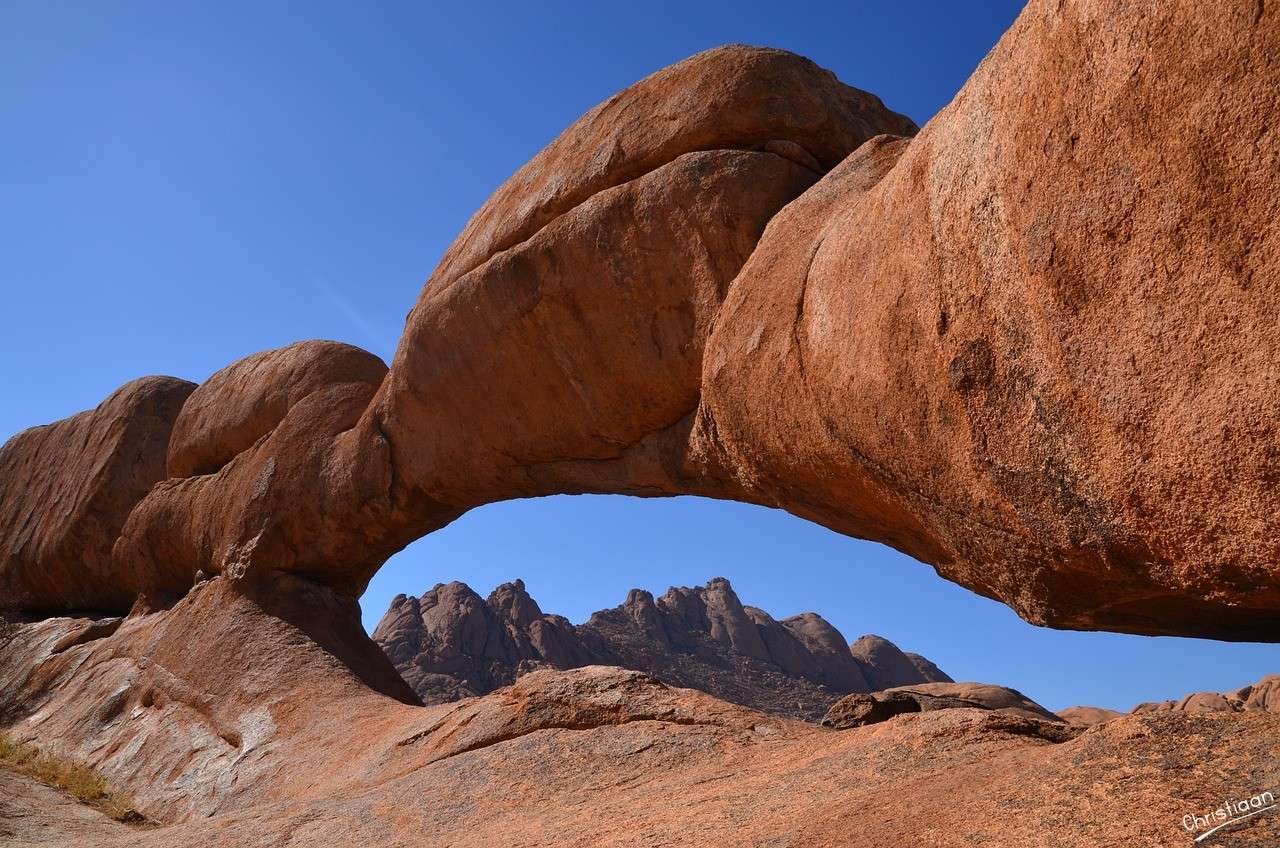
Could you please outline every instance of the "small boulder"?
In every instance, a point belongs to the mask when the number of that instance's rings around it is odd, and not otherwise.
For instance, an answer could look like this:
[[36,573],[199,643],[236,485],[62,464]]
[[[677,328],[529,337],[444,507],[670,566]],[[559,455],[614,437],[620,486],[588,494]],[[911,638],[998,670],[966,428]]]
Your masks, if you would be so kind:
[[1062,723],[1062,719],[1015,690],[990,684],[972,683],[930,683],[889,689],[868,694],[855,693],[842,698],[831,707],[822,721],[822,725],[836,729],[846,729],[880,722],[904,713],[964,708],[994,711],[1040,721]]

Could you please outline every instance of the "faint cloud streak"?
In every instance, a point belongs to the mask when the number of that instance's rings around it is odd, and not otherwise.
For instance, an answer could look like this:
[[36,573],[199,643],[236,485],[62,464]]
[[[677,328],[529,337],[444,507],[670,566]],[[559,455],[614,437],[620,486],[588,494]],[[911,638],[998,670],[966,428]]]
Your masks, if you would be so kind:
[[338,312],[344,316],[368,345],[372,351],[385,358],[388,352],[394,349],[394,345],[389,344],[384,334],[379,332],[373,324],[335,287],[324,279],[316,278],[316,287]]

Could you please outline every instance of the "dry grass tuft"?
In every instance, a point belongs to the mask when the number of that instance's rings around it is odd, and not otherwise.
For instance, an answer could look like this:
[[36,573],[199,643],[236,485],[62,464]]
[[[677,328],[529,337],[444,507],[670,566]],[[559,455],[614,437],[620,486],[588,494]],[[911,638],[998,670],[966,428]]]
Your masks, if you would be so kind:
[[129,796],[110,791],[104,778],[93,770],[79,763],[41,752],[35,746],[15,742],[6,734],[0,732],[0,759],[26,774],[47,785],[62,789],[80,801],[98,809],[112,818],[122,822],[139,823],[147,820],[135,810]]

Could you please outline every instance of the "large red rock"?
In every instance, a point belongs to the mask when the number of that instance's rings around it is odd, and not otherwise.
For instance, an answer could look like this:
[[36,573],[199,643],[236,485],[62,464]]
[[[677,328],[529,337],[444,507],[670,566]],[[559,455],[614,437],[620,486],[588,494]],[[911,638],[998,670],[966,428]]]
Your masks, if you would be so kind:
[[[416,496],[466,506],[505,497],[563,492],[693,493],[773,504],[851,535],[881,540],[935,566],[942,575],[1006,603],[1035,624],[1274,640],[1280,593],[1273,518],[1279,501],[1273,423],[1280,418],[1280,349],[1270,316],[1279,311],[1277,151],[1269,118],[1280,107],[1280,27],[1275,18],[1175,1],[1150,14],[1116,14],[1109,5],[1032,2],[951,105],[913,140],[883,136],[865,143],[775,217],[720,301],[697,286],[668,301],[609,298],[590,262],[541,266],[536,287],[518,257],[530,248],[525,242],[456,278],[446,262],[415,309],[375,414],[401,450],[400,479]],[[674,360],[646,338],[683,310],[688,317]],[[538,195],[518,180],[497,195],[492,208],[521,209],[515,198]],[[612,253],[627,257],[630,224],[611,231]],[[567,213],[529,239],[545,238]],[[455,341],[483,336],[482,349]]]
[[[409,320],[392,374],[371,413],[397,446],[397,481],[412,493],[465,508],[501,498],[571,491],[615,491],[639,494],[675,494],[682,488],[678,463],[691,414],[698,404],[703,347],[724,295],[770,218],[817,179],[815,172],[769,152],[714,150],[686,153],[630,181],[599,192],[553,220],[527,240],[495,256],[457,279],[433,278]],[[484,344],[459,344],[460,339],[485,339]]]
[[[1255,149],[1250,128],[1277,105],[1276,25],[1187,3],[1165,4],[1156,16],[1110,16],[1099,8],[1032,3],[952,104],[909,144],[887,170],[868,144],[775,219],[733,287],[708,348],[704,403],[714,442],[740,474],[757,480],[784,506],[798,486],[808,495],[803,513],[850,533],[884,539],[936,565],[945,576],[1006,601],[1031,621],[1068,626],[1274,639],[1276,567],[1272,521],[1277,495],[1267,433],[1277,415],[1275,336],[1265,317],[1277,307],[1275,240],[1275,151]],[[1110,104],[1104,121],[1092,110],[1098,96]],[[1222,181],[1203,179],[1204,168],[1221,169]],[[1197,60],[1185,56],[1188,41],[1197,43]]]
[[174,424],[167,457],[167,473],[172,479],[215,473],[273,429],[284,419],[291,408],[309,395],[331,385],[345,383],[380,384],[388,368],[375,355],[343,343],[315,340],[257,353],[240,360],[214,374],[191,394]]
[[951,104],[913,140],[868,143],[774,219],[730,291],[706,349],[701,420],[708,453],[771,501],[847,533],[883,540],[935,566],[947,578],[1006,602],[1035,624],[1275,640],[1280,587],[1274,516],[1280,501],[1275,422],[1280,419],[1280,346],[1272,317],[1280,310],[1280,161],[1272,116],[1280,106],[1280,20],[1245,3],[1228,7],[1174,1],[1148,13],[1097,3],[1032,2]]
[[[1280,599],[1276,550],[1280,200],[1275,120],[1280,92],[1280,18],[1267,3],[1130,5],[1033,0],[956,100],[912,141],[908,123],[786,53],[736,48],[708,53],[621,94],[571,131],[482,210],[421,296],[388,378],[327,379],[260,419],[219,390],[191,424],[201,476],[162,482],[133,509],[107,563],[104,556],[125,514],[161,475],[176,404],[159,398],[140,479],[100,490],[96,473],[128,453],[131,410],[96,413],[13,439],[0,456],[5,597],[28,607],[121,606],[139,590],[148,595],[123,622],[54,618],[0,629],[0,717],[7,733],[95,767],[169,828],[92,836],[100,845],[421,844],[425,835],[459,846],[668,844],[1173,846],[1187,844],[1186,817],[1265,789],[1280,726],[1272,683],[1112,720],[1079,734],[1035,718],[967,707],[922,711],[838,733],[737,707],[633,672],[598,668],[530,673],[513,687],[450,705],[422,708],[359,628],[353,596],[395,548],[485,501],[552,492],[697,493],[777,505],[841,531],[893,544],[1032,620],[1057,626],[1274,639]],[[770,649],[756,615],[721,594],[707,632],[747,654]],[[1228,836],[1239,844],[1276,844],[1280,818],[1259,816]],[[274,368],[248,367],[250,397],[274,399]],[[506,616],[533,623],[533,610],[514,594],[498,599]],[[657,603],[637,595],[626,613],[651,628]],[[798,621],[792,631],[817,646],[831,643],[823,629]],[[189,589],[197,569],[217,573],[171,604],[164,593]],[[672,601],[688,621],[698,606],[681,594]]]
[[192,585],[195,573],[241,575],[258,570],[299,573],[322,581],[352,597],[360,595],[369,578],[390,554],[419,534],[417,520],[396,514],[390,444],[383,435],[354,429],[382,381],[387,369],[374,355],[332,342],[307,342],[253,355],[219,372],[192,394],[191,410],[184,407],[169,460],[172,470],[208,472],[163,481],[137,506],[121,531],[113,552],[115,580],[131,593],[182,593]]
[[125,384],[94,409],[46,426],[31,428],[13,437],[0,450],[0,606],[46,611],[128,608],[134,597],[111,567],[111,549],[131,510],[165,474],[165,456],[176,417],[195,385],[172,377],[147,377]]
[[[914,139],[910,122],[789,53],[740,47],[709,51],[635,85],[584,117],[495,194],[448,253],[418,300],[386,380],[333,383],[290,406],[274,428],[214,474],[161,486],[135,510],[119,542],[102,599],[152,587],[179,589],[192,573],[278,569],[311,575],[348,594],[358,593],[389,553],[483,502],[554,493],[702,494],[777,506],[847,534],[887,542],[1040,625],[1276,640],[1280,590],[1276,538],[1280,349],[1273,320],[1280,307],[1280,161],[1271,118],[1280,108],[1280,22],[1245,5],[1224,9],[1178,0],[1149,11],[1033,0],[953,102]],[[218,411],[210,431],[237,436],[187,469],[211,468],[246,440]]]
[[[476,505],[497,499],[562,491],[679,492],[678,460],[699,394],[702,349],[725,292],[772,216],[820,177],[820,171],[878,132],[914,132],[914,124],[807,61],[781,51],[732,46],[702,54],[629,88],[569,129],[482,208],[430,281],[401,341],[395,369],[370,403],[365,380],[345,383],[344,397],[267,405],[297,383],[299,353],[259,354],[216,376],[193,404],[173,456],[175,471],[220,471],[164,487],[139,508],[116,549],[120,577],[139,590],[154,584],[172,590],[197,569],[212,573],[265,567],[316,575],[344,591],[358,593],[389,553]],[[331,385],[336,366],[326,358],[305,370],[317,377],[302,386]]]
[[657,72],[591,109],[502,185],[471,220],[441,260],[424,295],[437,296],[437,292],[502,251],[526,241],[546,225],[600,193],[656,170],[689,152],[718,150],[767,151],[790,159],[820,175],[866,140],[883,132],[909,136],[918,129],[911,120],[887,109],[877,96],[842,84],[832,73],[803,58],[782,50],[733,45],[709,50]]
[[[846,729],[881,722],[899,715],[948,709],[969,709],[988,710],[1022,718],[1034,723],[1026,725],[1026,732],[1059,742],[1075,734],[1059,726],[1065,721],[1016,690],[998,685],[968,682],[935,682],[900,686],[870,693],[853,693],[834,703],[822,719],[822,725],[836,729]],[[1040,723],[1050,723],[1058,727],[1041,727]]]

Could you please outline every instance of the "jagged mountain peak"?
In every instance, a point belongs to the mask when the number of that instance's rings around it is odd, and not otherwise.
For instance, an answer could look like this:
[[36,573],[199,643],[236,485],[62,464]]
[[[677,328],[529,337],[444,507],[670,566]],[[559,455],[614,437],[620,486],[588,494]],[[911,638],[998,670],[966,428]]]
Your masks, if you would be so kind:
[[806,612],[778,621],[760,607],[744,605],[726,577],[714,577],[701,587],[673,586],[657,599],[647,589],[632,589],[620,606],[595,612],[585,624],[575,626],[562,616],[544,613],[520,579],[498,585],[485,600],[462,582],[438,584],[418,599],[397,594],[373,636],[424,702],[434,703],[485,693],[512,683],[523,672],[539,667],[572,668],[590,664],[616,665],[647,672],[674,685],[700,689],[731,701],[785,715],[816,720],[841,695],[915,683],[951,680],[926,659],[904,653],[883,637],[865,636],[851,649],[838,629],[816,612]]

